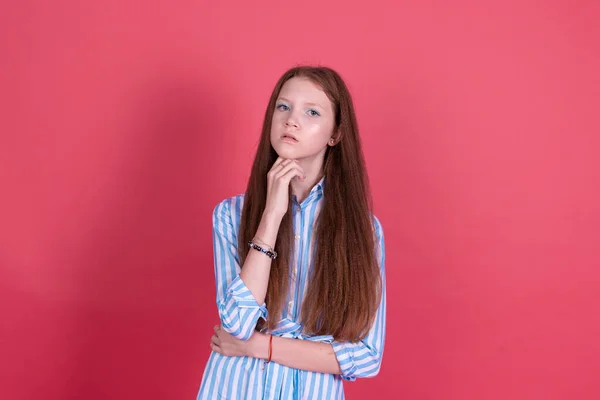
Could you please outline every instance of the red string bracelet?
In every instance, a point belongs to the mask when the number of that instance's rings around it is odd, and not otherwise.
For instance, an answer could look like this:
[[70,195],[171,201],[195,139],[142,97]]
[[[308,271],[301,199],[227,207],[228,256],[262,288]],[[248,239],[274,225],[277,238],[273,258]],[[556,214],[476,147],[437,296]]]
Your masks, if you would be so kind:
[[270,335],[269,344],[268,359],[266,363],[270,363],[272,356],[272,344],[273,336],[272,334]]

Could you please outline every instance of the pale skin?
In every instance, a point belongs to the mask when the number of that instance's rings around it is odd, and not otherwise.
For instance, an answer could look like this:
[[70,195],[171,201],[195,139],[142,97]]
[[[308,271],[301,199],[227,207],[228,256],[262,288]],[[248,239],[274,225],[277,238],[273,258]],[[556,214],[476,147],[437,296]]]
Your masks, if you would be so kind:
[[[311,189],[322,177],[324,157],[327,147],[336,145],[340,138],[335,129],[333,105],[325,93],[308,79],[296,77],[287,81],[280,91],[272,121],[270,140],[279,157],[267,175],[268,182],[266,205],[255,238],[274,248],[281,220],[289,208],[288,192],[290,185],[299,202],[307,197]],[[272,341],[272,361],[292,368],[330,374],[342,374],[331,344],[277,337],[273,336]],[[237,339],[217,325],[210,345],[212,350],[226,356],[245,356],[262,359],[268,359],[270,335],[256,332],[246,341]],[[250,251],[241,269],[240,277],[259,304],[264,303],[270,274],[271,259],[258,251]]]

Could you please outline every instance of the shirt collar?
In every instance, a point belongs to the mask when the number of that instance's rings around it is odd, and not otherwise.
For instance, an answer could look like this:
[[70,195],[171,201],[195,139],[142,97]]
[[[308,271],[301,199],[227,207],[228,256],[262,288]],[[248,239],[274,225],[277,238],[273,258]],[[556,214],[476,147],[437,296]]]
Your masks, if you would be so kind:
[[323,176],[320,180],[320,181],[316,183],[313,187],[310,192],[311,194],[317,192],[322,192],[325,182],[325,176]]
[[[311,202],[315,200],[316,199],[320,199],[322,198],[322,194],[325,181],[325,177],[322,177],[313,187],[309,193],[305,201]],[[297,198],[295,194],[291,195],[296,202]]]

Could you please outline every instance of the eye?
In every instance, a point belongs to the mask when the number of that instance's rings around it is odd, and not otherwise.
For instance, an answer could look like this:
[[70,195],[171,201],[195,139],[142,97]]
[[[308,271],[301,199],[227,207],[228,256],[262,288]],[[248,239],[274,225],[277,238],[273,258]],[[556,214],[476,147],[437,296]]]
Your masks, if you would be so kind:
[[310,109],[306,112],[311,116],[320,116],[320,113],[317,111],[313,109]]
[[279,110],[282,111],[288,111],[289,109],[289,107],[287,105],[283,104],[279,104],[275,107]]

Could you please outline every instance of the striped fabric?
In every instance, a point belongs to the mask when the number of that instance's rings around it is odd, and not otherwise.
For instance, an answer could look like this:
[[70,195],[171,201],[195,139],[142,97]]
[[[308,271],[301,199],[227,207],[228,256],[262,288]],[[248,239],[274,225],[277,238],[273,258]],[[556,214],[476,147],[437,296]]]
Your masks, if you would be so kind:
[[[294,369],[272,362],[266,365],[263,360],[247,357],[227,357],[212,351],[205,369],[197,400],[230,399],[234,400],[259,399],[271,400],[278,399],[292,400],[307,399],[344,399],[343,380],[352,381],[360,377],[371,377],[376,375],[380,369],[385,337],[385,250],[383,230],[378,219],[374,216],[374,225],[377,243],[377,255],[383,279],[383,294],[374,325],[365,339],[356,343],[334,341],[332,336],[308,336],[302,333],[302,326],[299,322],[301,307],[313,260],[313,248],[311,240],[315,221],[323,204],[323,192],[324,178],[312,188],[308,197],[299,205],[294,196],[293,213],[293,224],[295,235],[295,249],[290,266],[291,270],[291,283],[287,306],[283,311],[282,317],[272,335],[318,342],[330,343],[341,367],[342,375],[326,374]],[[237,247],[237,238],[244,196],[240,195],[222,201],[214,210],[213,221],[214,255],[218,310],[223,328],[236,337],[245,341],[251,337],[259,318],[266,318],[268,314],[265,304],[259,305],[243,282],[239,277],[240,269]]]

